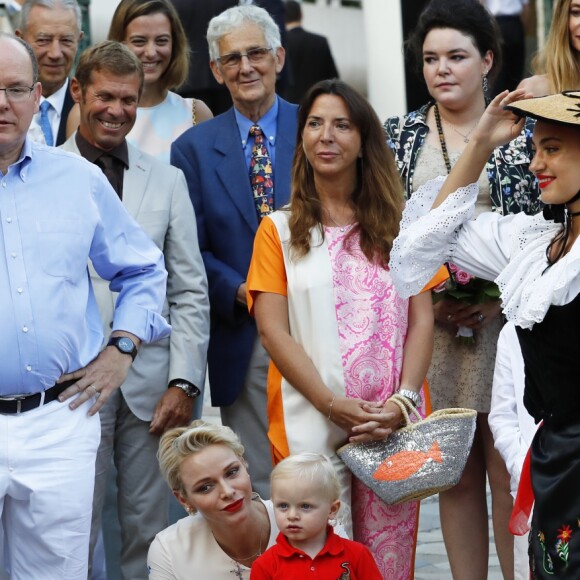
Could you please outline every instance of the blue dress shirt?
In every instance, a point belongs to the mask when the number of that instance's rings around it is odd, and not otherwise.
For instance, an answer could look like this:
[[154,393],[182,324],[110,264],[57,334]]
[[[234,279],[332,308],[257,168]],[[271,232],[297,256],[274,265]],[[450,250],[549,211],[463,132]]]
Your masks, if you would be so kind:
[[147,343],[168,336],[171,329],[160,314],[165,294],[166,278],[162,253],[128,214],[100,169],[78,156],[53,148],[35,144],[27,138],[18,161],[9,167],[5,176],[0,173],[0,316],[2,324],[0,335],[1,370],[0,375],[0,395],[36,393],[52,386],[61,375],[82,368],[98,355],[103,343],[102,325],[86,267],[89,257],[101,277],[110,281],[110,289],[118,293],[113,329],[131,332]]
[[[244,152],[247,167],[249,172],[251,154],[254,143],[254,137],[248,138],[250,129],[254,125],[259,125],[263,132],[268,152],[275,171],[275,159],[277,128],[278,109],[279,107],[277,95],[274,103],[266,113],[255,123],[243,115],[234,108],[235,117],[240,133],[241,142]],[[274,173],[274,184],[275,182],[275,172]]]

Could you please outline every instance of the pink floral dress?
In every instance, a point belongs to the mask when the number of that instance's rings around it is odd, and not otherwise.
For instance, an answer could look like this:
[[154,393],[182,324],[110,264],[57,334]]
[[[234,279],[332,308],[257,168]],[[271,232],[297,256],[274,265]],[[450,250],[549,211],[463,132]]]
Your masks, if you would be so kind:
[[[336,227],[324,227],[332,267],[336,314],[347,396],[375,402],[386,401],[399,386],[408,319],[408,301],[399,297],[394,290],[388,271],[367,261],[355,237],[350,248],[345,248],[343,242],[348,232]],[[370,548],[384,578],[401,580],[411,578],[419,504],[415,502],[394,506],[387,505],[362,483],[353,477],[352,508],[354,538]]]

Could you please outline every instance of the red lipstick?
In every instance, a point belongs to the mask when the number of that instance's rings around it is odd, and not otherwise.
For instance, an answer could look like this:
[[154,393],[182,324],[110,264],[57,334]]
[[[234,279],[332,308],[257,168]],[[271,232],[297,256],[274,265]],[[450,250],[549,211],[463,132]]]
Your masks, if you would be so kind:
[[541,174],[536,175],[540,189],[542,189],[546,187],[552,183],[552,182],[556,179],[552,176],[545,175]]
[[222,509],[225,511],[232,513],[239,511],[242,507],[244,502],[243,498],[240,499],[235,501],[224,508]]

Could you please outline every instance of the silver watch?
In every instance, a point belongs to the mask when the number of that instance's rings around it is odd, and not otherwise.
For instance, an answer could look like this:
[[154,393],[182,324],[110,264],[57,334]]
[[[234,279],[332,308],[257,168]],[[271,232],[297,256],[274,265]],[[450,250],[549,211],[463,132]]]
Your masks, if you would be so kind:
[[169,387],[176,387],[180,389],[190,398],[194,399],[198,397],[201,393],[199,389],[194,385],[188,382],[188,381],[176,379],[177,380],[173,380],[169,383]]
[[421,396],[418,392],[412,391],[408,389],[399,389],[398,393],[411,401],[413,405],[417,408],[421,406],[422,402]]

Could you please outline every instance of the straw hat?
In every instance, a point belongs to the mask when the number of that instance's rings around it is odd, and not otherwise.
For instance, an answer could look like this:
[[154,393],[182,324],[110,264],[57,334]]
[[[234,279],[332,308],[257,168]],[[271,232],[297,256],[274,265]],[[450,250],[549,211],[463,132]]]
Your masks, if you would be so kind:
[[575,91],[567,91],[562,93],[546,96],[521,100],[506,106],[505,109],[510,110],[520,116],[527,116],[536,119],[559,124],[580,126],[580,90]]

